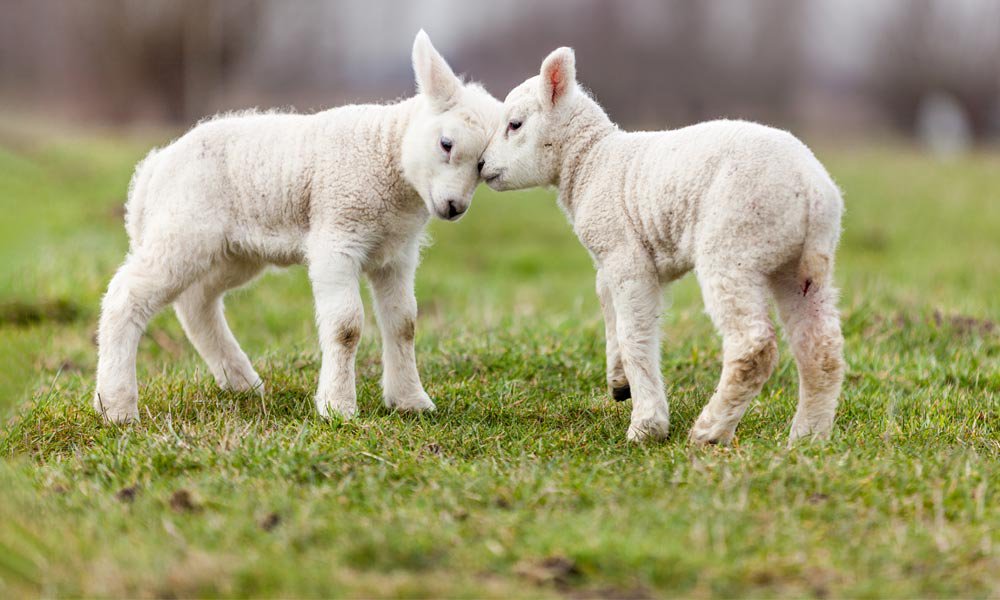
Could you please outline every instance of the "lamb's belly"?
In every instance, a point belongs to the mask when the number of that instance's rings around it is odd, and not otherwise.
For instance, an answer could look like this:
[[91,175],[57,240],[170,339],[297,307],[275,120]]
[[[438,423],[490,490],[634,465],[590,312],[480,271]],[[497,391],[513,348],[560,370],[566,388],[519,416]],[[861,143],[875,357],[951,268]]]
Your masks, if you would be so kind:
[[267,262],[280,267],[287,267],[292,265],[303,264],[305,261],[305,251],[302,243],[297,240],[277,240],[272,249],[270,248],[267,257]]
[[299,231],[258,231],[233,244],[233,252],[246,260],[283,267],[305,263],[305,235]]
[[306,193],[299,187],[276,178],[264,185],[242,189],[239,201],[234,203],[232,210],[233,226],[229,234],[234,237],[232,245],[246,258],[279,266],[287,266],[304,262],[307,235],[310,228],[309,206]]
[[657,272],[662,281],[671,281],[680,277],[690,271],[693,267],[690,237],[684,224],[685,218],[676,206],[666,207],[657,205],[652,199],[648,204],[657,208],[640,218],[643,237],[648,248],[652,254]]
[[659,277],[662,282],[669,282],[678,279],[693,269],[693,264],[686,257],[680,256],[678,252],[674,251],[670,251],[654,250],[654,260],[657,272]]

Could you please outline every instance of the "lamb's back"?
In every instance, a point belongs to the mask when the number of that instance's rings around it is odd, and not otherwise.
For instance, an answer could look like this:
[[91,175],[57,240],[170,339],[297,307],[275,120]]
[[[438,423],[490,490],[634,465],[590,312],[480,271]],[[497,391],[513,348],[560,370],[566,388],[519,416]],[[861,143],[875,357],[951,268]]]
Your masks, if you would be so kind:
[[137,238],[147,218],[169,214],[174,221],[183,223],[182,215],[196,216],[201,224],[223,224],[270,230],[308,229],[315,196],[329,195],[330,188],[358,183],[382,168],[368,146],[374,130],[378,128],[379,106],[345,106],[313,114],[251,112],[218,116],[200,123],[174,142],[154,152],[138,166],[129,202],[130,234]]
[[[787,132],[747,121],[720,120],[710,121],[675,130],[656,132],[618,132],[606,139],[593,156],[582,195],[585,205],[577,216],[577,230],[586,245],[604,252],[631,236],[652,252],[661,272],[669,277],[688,271],[694,264],[701,225],[720,214],[729,221],[720,227],[742,228],[739,218],[756,210],[752,218],[779,223],[790,220],[802,222],[805,202],[796,198],[796,188],[805,177],[815,179],[827,176],[806,146]],[[767,229],[754,224],[756,230]]]

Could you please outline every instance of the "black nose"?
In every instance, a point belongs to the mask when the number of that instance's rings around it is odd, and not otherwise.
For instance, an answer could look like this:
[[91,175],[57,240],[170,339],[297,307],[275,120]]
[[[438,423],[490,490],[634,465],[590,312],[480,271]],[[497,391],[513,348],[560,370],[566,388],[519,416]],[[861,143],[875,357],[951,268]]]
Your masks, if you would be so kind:
[[479,173],[481,174],[482,171],[485,165],[485,161],[481,158],[478,162],[477,167]]
[[448,219],[452,219],[462,214],[463,211],[459,209],[455,201],[449,199],[448,204]]

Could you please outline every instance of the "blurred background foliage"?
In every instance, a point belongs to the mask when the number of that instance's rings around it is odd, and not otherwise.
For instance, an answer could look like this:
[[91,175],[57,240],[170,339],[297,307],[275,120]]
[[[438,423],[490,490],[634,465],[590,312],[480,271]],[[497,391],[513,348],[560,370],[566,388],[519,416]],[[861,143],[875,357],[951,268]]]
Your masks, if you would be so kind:
[[486,4],[459,0],[266,2],[262,0],[104,0],[100,2],[66,2],[59,0],[6,0],[0,24],[0,104],[10,114],[33,113],[121,126],[148,123],[188,124],[217,111],[256,106],[291,106],[304,111],[355,101],[385,100],[409,94],[413,87],[407,52],[415,32],[423,26],[458,71],[482,82],[498,97],[535,71],[545,53],[562,44],[577,49],[580,75],[618,122],[633,127],[675,126],[722,116],[747,118],[838,137],[900,136],[920,139],[946,153],[1000,136],[1000,3],[995,0],[630,0],[619,2],[592,0],[499,0]]

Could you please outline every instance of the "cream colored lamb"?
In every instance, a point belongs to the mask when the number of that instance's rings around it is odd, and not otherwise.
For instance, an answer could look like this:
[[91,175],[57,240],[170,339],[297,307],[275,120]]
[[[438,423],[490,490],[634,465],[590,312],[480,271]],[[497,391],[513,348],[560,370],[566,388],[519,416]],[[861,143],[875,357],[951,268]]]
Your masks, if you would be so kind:
[[769,316],[769,299],[774,298],[799,368],[801,394],[789,437],[829,436],[843,379],[842,339],[832,274],[843,206],[837,187],[807,147],[788,133],[756,124],[737,121],[714,121],[665,132],[621,132],[597,103],[576,84],[574,51],[561,47],[546,58],[539,74],[511,91],[504,104],[505,117],[485,153],[484,178],[497,191],[557,184],[559,203],[597,267],[597,291],[605,314],[608,382],[616,399],[634,398],[628,439],[664,438],[668,430],[668,408],[659,366],[658,320],[662,285],[694,269],[701,287],[706,309],[723,338],[723,365],[720,383],[691,430],[691,440],[700,443],[729,443],[747,407],[771,373],[777,361],[776,331]]
[[223,314],[222,294],[251,280],[268,265],[306,264],[314,292],[322,360],[315,402],[320,414],[350,417],[357,411],[354,362],[364,316],[358,278],[368,276],[383,340],[383,392],[386,406],[418,412],[435,408],[420,382],[414,354],[414,323],[417,309],[413,288],[421,237],[431,214],[453,221],[467,211],[479,179],[480,157],[499,118],[501,104],[478,85],[461,83],[422,30],[415,39],[412,57],[419,94],[396,104],[348,106],[313,114],[249,114],[217,118],[201,124],[165,148],[153,152],[136,168],[127,205],[126,227],[131,241],[128,256],[110,283],[101,310],[95,408],[107,419],[118,423],[137,419],[136,347],[149,319],[171,301],[188,336],[220,384],[228,389],[264,391],[262,381],[230,331]]

